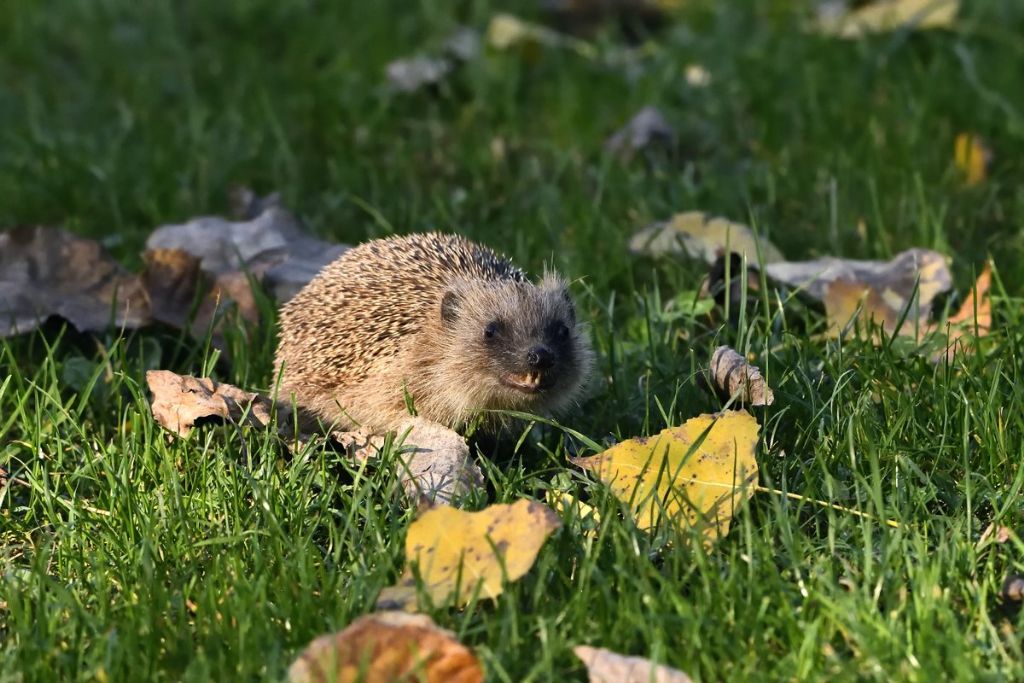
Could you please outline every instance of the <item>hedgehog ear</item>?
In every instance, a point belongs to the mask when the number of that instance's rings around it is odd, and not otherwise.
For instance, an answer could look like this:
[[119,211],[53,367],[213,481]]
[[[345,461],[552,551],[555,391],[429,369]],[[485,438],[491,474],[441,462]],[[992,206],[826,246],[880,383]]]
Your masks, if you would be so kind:
[[455,322],[458,317],[459,296],[453,291],[449,290],[443,296],[440,307],[441,317],[443,321],[450,324]]

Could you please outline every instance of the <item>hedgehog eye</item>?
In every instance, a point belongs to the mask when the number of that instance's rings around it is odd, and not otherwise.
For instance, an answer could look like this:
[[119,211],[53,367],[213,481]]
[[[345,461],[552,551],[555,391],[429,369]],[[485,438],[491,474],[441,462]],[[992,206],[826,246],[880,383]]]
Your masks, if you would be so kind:
[[483,334],[486,339],[493,339],[499,333],[500,329],[500,323],[496,321],[492,321],[485,326]]
[[563,323],[559,323],[554,327],[553,335],[556,340],[565,340],[569,335],[569,330],[567,326]]

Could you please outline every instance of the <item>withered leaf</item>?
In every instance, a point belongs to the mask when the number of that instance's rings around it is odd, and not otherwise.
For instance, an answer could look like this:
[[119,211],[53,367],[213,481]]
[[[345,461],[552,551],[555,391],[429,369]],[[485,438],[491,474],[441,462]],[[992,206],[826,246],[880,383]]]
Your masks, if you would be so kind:
[[653,146],[669,147],[674,144],[676,137],[675,129],[670,125],[660,110],[652,106],[647,106],[634,115],[626,125],[607,139],[604,146],[607,150],[627,159],[637,152]]
[[482,683],[484,676],[483,668],[470,650],[456,640],[453,633],[437,626],[429,617],[398,612],[379,612],[361,617],[340,632],[319,637],[304,650],[288,670],[288,683],[383,683],[387,682],[416,683]]
[[749,264],[756,264],[761,258],[766,264],[782,260],[782,254],[775,245],[765,238],[756,234],[748,226],[722,218],[714,217],[699,211],[690,211],[677,214],[668,220],[655,223],[644,228],[630,238],[629,248],[632,253],[660,257],[679,253],[711,263],[726,253],[745,255]]
[[774,402],[773,392],[761,375],[758,368],[748,363],[746,358],[728,346],[719,346],[713,353],[710,364],[711,376],[718,388],[729,397],[735,397],[739,402],[754,406],[768,406]]
[[[800,262],[774,262],[765,266],[765,274],[774,281],[798,288],[813,299],[825,302],[827,289],[833,282],[843,281],[851,285],[862,285],[864,290],[871,289],[889,308],[900,312],[910,304],[908,320],[912,321],[927,318],[934,298],[951,287],[952,279],[945,256],[933,250],[915,248],[901,252],[888,261],[843,259],[832,257]],[[916,284],[918,286],[917,301],[909,302]]]
[[146,243],[148,249],[180,249],[199,259],[201,271],[214,276],[233,271],[246,271],[263,274],[264,279],[279,302],[290,298],[320,270],[347,250],[348,246],[328,243],[312,237],[303,231],[296,218],[281,206],[271,205],[252,220],[235,222],[216,217],[199,217],[182,224],[161,226],[152,233]]
[[147,299],[138,276],[127,272],[95,241],[73,235],[64,230],[39,226],[14,228],[0,234],[0,336],[6,337],[31,331],[50,316],[55,315],[65,319],[80,331],[101,331],[111,326],[135,328],[147,323],[150,314]]
[[691,683],[690,677],[678,670],[662,665],[655,664],[645,658],[620,655],[607,649],[588,646],[578,646],[572,649],[576,655],[587,667],[590,683]]
[[[141,276],[153,319],[181,329],[187,326],[194,337],[201,338],[211,329],[216,334],[219,327],[218,315],[232,306],[244,320],[255,323],[259,321],[259,312],[249,277],[241,271],[229,271],[212,276],[201,273],[199,259],[181,249],[157,249],[144,252],[145,267]],[[197,308],[189,321],[193,306],[198,303]]]
[[147,383],[152,394],[151,410],[158,423],[168,430],[181,436],[188,436],[196,421],[202,418],[214,417],[237,423],[247,414],[250,422],[259,427],[265,427],[270,424],[271,402],[253,392],[247,392],[229,384],[215,382],[211,379],[182,376],[166,370],[151,370],[146,373]]

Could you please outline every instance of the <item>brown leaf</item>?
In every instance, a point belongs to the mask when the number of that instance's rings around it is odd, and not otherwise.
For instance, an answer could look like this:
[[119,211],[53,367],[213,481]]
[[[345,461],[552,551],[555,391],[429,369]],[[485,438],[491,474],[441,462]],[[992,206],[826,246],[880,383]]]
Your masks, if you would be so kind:
[[361,617],[340,632],[319,637],[310,644],[288,670],[289,683],[388,683],[392,682],[413,683],[482,683],[484,676],[483,668],[470,650],[456,640],[454,634],[437,626],[429,617],[398,612],[379,612]]
[[915,248],[901,252],[888,261],[858,260],[829,257],[810,261],[769,263],[765,268],[766,275],[773,280],[798,288],[813,299],[824,302],[830,283],[843,280],[851,286],[858,284],[875,291],[889,309],[903,310],[919,279],[918,302],[911,310],[908,320],[927,318],[934,298],[951,287],[952,279],[945,256],[935,251]]
[[270,424],[271,402],[255,393],[247,392],[231,385],[216,382],[211,379],[182,376],[166,370],[151,370],[146,373],[147,383],[152,394],[151,408],[155,419],[165,428],[181,436],[187,436],[198,419],[214,417],[237,423],[248,410],[248,419],[256,426],[265,427]]
[[252,273],[262,273],[270,289],[280,302],[292,296],[325,266],[348,249],[345,245],[331,244],[310,236],[302,230],[297,220],[291,213],[277,205],[271,205],[256,217],[247,221],[233,222],[217,217],[200,217],[179,225],[166,225],[155,229],[146,242],[147,249],[181,249],[199,259],[201,271],[215,277],[228,272],[248,271]]
[[670,125],[662,113],[655,107],[649,106],[642,109],[621,129],[608,138],[604,145],[606,149],[626,159],[632,157],[635,153],[650,147],[658,146],[669,147],[675,143],[676,137],[675,129]]
[[655,664],[644,658],[624,656],[606,649],[587,646],[577,646],[572,651],[586,664],[590,683],[691,683],[692,679],[682,672],[666,666]]
[[717,386],[730,398],[735,397],[739,402],[755,406],[771,405],[774,400],[773,392],[762,377],[757,367],[750,365],[744,357],[728,346],[719,346],[713,353],[710,364],[711,376]]
[[[969,296],[964,302],[959,310],[944,323],[938,323],[930,329],[948,332],[945,355],[951,361],[957,350],[967,350],[975,338],[989,335],[992,325],[992,308],[989,293],[991,286],[991,265],[986,263]],[[932,360],[941,360],[943,354],[937,354]]]
[[64,230],[38,226],[19,228],[0,233],[0,338],[31,331],[52,314],[64,318],[80,331],[101,331],[111,326],[135,328],[145,324],[149,318],[147,299],[138,277],[127,272],[95,241],[75,236]]
[[[201,272],[199,259],[181,249],[154,249],[144,253],[145,266],[141,277],[148,299],[153,319],[183,330],[187,324],[193,337],[202,338],[211,330],[218,337],[223,319],[221,314],[232,307],[244,319],[252,323],[259,323],[259,312],[249,277],[241,271],[228,271],[211,277]],[[198,303],[197,307],[189,325],[190,311]]]

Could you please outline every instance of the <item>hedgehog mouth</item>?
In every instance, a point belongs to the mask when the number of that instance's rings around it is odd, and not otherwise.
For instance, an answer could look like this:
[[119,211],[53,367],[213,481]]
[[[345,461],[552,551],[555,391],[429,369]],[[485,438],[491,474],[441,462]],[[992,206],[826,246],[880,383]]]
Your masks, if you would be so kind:
[[504,385],[529,394],[537,393],[550,386],[549,378],[543,373],[534,371],[525,373],[510,373],[502,377],[501,380]]

